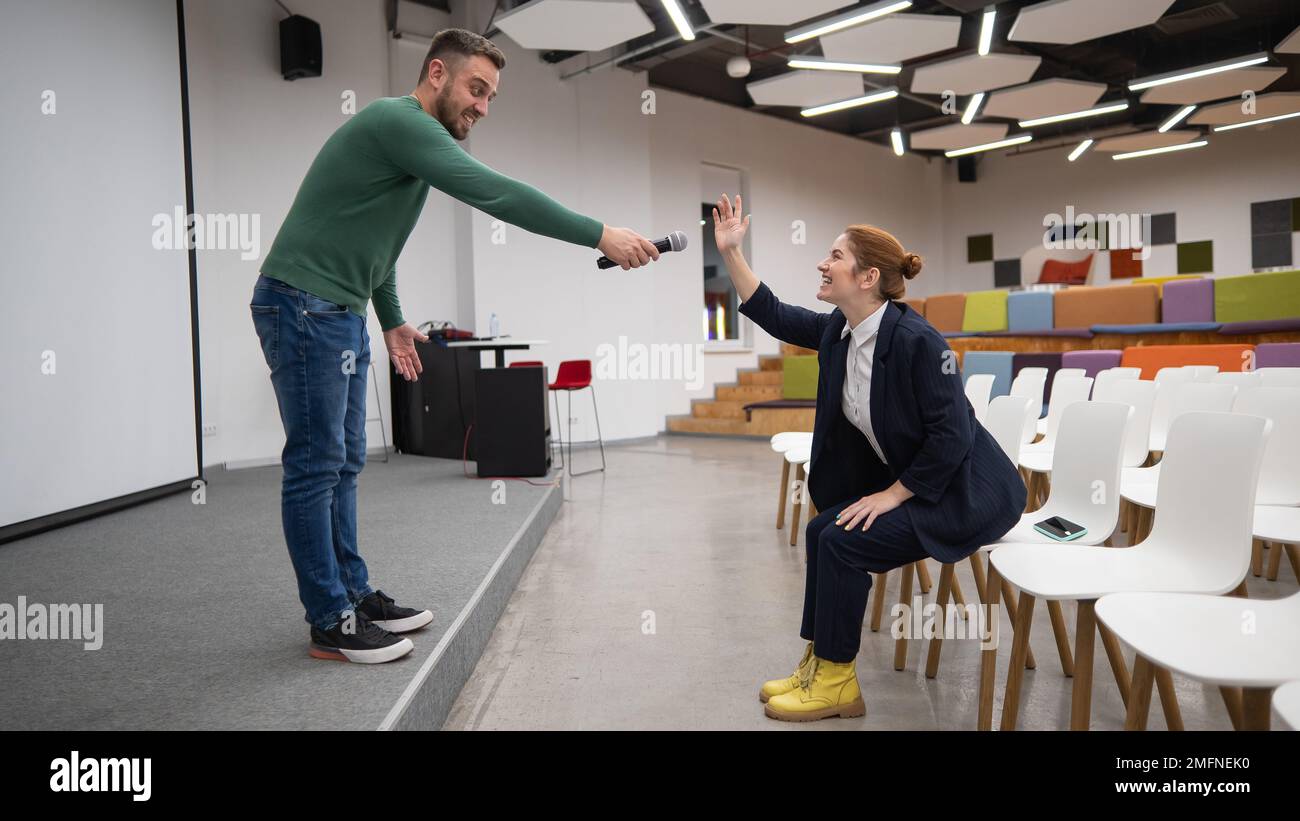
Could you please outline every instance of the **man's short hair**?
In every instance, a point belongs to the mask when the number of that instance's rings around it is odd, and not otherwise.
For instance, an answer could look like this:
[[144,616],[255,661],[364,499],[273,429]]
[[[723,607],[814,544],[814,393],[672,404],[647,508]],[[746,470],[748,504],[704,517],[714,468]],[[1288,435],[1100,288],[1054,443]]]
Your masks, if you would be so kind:
[[505,57],[502,51],[487,38],[465,29],[450,28],[437,32],[422,64],[422,70],[418,82],[423,82],[428,75],[429,67],[432,60],[441,59],[453,74],[458,68],[460,62],[469,57],[480,55],[487,57],[500,71],[505,66]]

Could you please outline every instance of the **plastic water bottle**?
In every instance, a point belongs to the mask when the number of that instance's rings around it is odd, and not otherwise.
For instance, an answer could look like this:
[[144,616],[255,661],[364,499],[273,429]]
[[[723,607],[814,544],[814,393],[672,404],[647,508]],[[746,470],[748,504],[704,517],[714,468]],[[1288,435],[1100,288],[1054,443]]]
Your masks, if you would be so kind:
[[491,313],[489,321],[489,338],[495,338],[499,336],[499,322],[496,313]]

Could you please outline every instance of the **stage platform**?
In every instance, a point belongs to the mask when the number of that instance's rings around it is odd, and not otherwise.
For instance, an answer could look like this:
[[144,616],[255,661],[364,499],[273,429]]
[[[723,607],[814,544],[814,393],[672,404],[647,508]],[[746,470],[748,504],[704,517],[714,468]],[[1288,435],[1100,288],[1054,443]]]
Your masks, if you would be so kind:
[[309,658],[308,633],[280,525],[280,467],[207,471],[206,504],[193,504],[190,494],[177,495],[0,546],[0,602],[103,604],[103,648],[86,651],[81,641],[0,639],[0,730],[263,729],[438,729],[474,666],[522,572],[563,502],[560,485],[506,481],[494,498],[494,482],[464,477],[460,461],[393,455],[387,464],[373,456],[359,480],[359,537],[374,585],[406,604],[431,609],[433,624],[409,636],[417,647],[407,658],[385,665],[358,665]]

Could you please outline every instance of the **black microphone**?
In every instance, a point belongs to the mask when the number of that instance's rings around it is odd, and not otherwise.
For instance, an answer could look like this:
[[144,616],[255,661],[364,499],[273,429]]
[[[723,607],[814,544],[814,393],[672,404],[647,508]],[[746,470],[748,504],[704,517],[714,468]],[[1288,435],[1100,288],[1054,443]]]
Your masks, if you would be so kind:
[[[653,243],[660,253],[671,251],[681,251],[687,247],[687,236],[681,231],[674,231],[666,237]],[[596,262],[598,269],[606,269],[620,266],[615,262],[606,256],[602,256]]]

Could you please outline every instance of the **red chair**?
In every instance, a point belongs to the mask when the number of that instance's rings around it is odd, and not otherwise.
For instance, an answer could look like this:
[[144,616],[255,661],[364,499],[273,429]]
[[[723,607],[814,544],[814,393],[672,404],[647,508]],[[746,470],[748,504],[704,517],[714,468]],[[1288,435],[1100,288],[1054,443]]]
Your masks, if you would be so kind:
[[[568,391],[569,398],[566,403],[568,409],[569,443],[568,470],[572,477],[605,470],[605,458],[594,389],[592,382],[592,368],[590,360],[570,360],[560,362],[558,374],[555,382],[548,385],[551,391]],[[576,473],[572,470],[572,433],[571,398],[572,392],[586,388],[591,389],[601,457],[601,467]],[[559,442],[563,451],[563,439]]]

